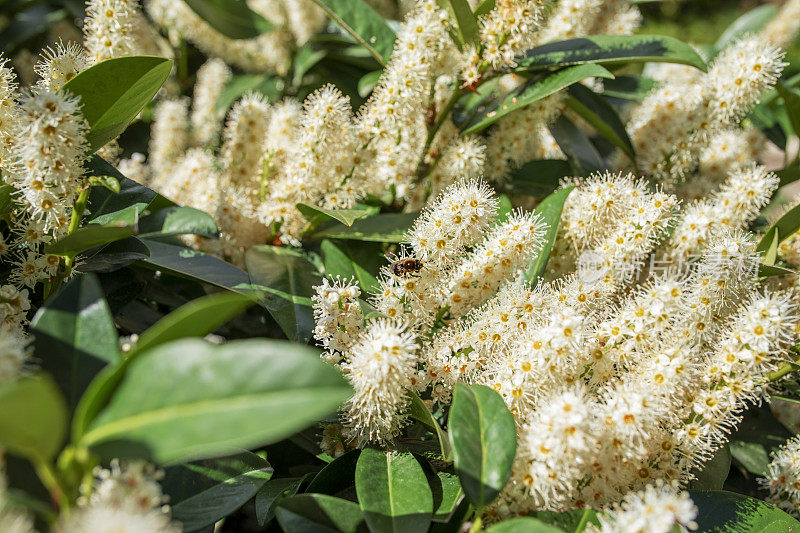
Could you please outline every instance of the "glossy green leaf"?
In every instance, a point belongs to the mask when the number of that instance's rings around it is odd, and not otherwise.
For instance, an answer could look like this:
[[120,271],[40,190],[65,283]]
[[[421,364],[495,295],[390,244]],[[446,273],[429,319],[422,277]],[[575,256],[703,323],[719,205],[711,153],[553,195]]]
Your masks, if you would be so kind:
[[344,279],[355,279],[363,292],[370,292],[376,290],[379,286],[378,279],[352,259],[333,242],[326,239],[321,242],[321,251],[325,268],[325,275],[334,277],[338,276]]
[[223,288],[234,290],[238,287],[249,287],[250,279],[247,273],[222,259],[191,249],[149,239],[142,239],[149,249],[150,256],[142,263],[160,271],[166,271],[179,276],[199,281]]
[[733,459],[739,464],[752,473],[762,476],[766,475],[770,453],[774,452],[793,435],[781,423],[776,420],[768,408],[752,408],[745,412],[743,419],[738,428],[730,437],[730,449]]
[[611,66],[630,63],[651,62],[665,62],[689,65],[705,71],[707,67],[700,55],[689,45],[675,38],[657,35],[595,35],[544,44],[533,48],[516,60],[517,64],[516,71],[549,69],[555,67],[596,63]]
[[72,278],[38,310],[31,323],[35,352],[41,368],[52,374],[63,392],[71,409],[73,409],[93,378],[109,363],[114,363],[119,360],[118,336],[111,313],[105,300],[102,288],[96,278],[91,273]]
[[375,58],[382,66],[386,64],[392,52],[396,38],[396,34],[382,17],[370,6],[363,0],[312,0],[327,13],[329,17],[345,30],[349,34]]
[[785,108],[793,130],[796,135],[800,130],[800,90],[782,83],[779,81],[776,85],[776,89],[778,93],[783,99]]
[[365,533],[367,529],[364,523],[364,517],[358,504],[343,499],[321,494],[301,494],[288,497],[280,501],[276,509],[276,517],[284,531],[295,533]]
[[589,138],[572,121],[562,114],[549,128],[551,133],[568,160],[574,171],[578,175],[588,175],[593,172],[603,169],[605,165],[601,156]]
[[716,451],[710,460],[700,464],[698,469],[697,467],[694,472],[697,477],[689,482],[688,489],[693,490],[721,490],[729,473],[732,459],[730,445],[726,444]]
[[536,160],[530,161],[519,168],[512,171],[509,179],[504,185],[509,194],[521,194],[540,197],[547,196],[555,191],[563,178],[574,175],[569,161],[553,159],[549,160]]
[[135,228],[123,222],[116,222],[105,225],[89,224],[44,247],[49,254],[71,257],[89,249],[135,235]]
[[499,394],[486,386],[457,383],[449,416],[448,426],[454,458],[455,468],[467,497],[474,506],[481,508],[491,503],[502,490],[509,478],[516,449],[516,427],[513,417]]
[[415,392],[409,391],[410,402],[409,409],[410,416],[424,425],[436,435],[439,443],[442,459],[446,461],[452,461],[452,450],[447,432],[442,429],[433,417],[429,409]]
[[275,517],[275,510],[281,499],[295,495],[298,491],[305,477],[298,477],[296,478],[286,478],[272,479],[266,482],[256,495],[254,502],[256,515],[259,525],[263,526]]
[[519,88],[506,95],[503,99],[486,108],[486,112],[482,112],[470,121],[464,131],[465,134],[477,133],[483,130],[504,116],[516,110],[527,106],[586,78],[594,77],[607,78],[614,78],[613,74],[600,65],[592,64],[584,64],[569,67],[554,73],[542,79],[533,78]]
[[581,533],[585,531],[589,524],[599,525],[599,521],[597,517],[597,512],[591,509],[575,509],[563,512],[545,511],[537,511],[529,513],[529,516],[547,524],[554,526],[567,533]]
[[355,478],[357,495],[361,509],[371,532],[413,533],[426,530],[431,521],[433,510],[433,497],[423,467],[415,456],[409,453],[386,452],[378,449],[368,448],[363,450],[357,462]]
[[717,53],[724,49],[735,41],[747,34],[756,33],[760,30],[774,17],[778,10],[776,5],[769,4],[760,6],[750,10],[735,20],[719,37],[714,45],[714,49]]
[[758,277],[767,277],[787,275],[800,275],[797,271],[782,267],[773,265],[767,265],[761,262],[758,267]]
[[461,43],[472,45],[478,45],[480,40],[480,35],[477,17],[473,13],[467,0],[438,0],[438,4],[449,12],[452,19],[456,22]]
[[234,512],[251,499],[261,490],[272,476],[273,470],[268,461],[250,451],[243,451],[234,455],[198,461],[177,465],[168,469],[165,477],[161,484],[165,492],[169,497],[172,518],[180,522],[185,531],[194,531],[212,524]]
[[173,206],[155,212],[140,219],[139,224],[139,233],[141,237],[164,237],[191,234],[214,239],[218,237],[219,230],[212,216],[200,210],[191,207],[181,206]]
[[120,191],[120,184],[118,180],[114,177],[110,176],[95,176],[93,175],[88,177],[88,183],[90,187],[104,187],[113,193],[117,195]]
[[289,339],[307,342],[311,337],[314,326],[313,312],[310,299],[313,294],[313,287],[321,283],[321,277],[314,265],[298,252],[284,247],[262,245],[250,248],[246,253],[245,260],[252,284],[256,285],[263,293],[260,303],[267,309],[282,329]]
[[643,76],[627,75],[617,75],[615,79],[611,80],[605,80],[603,84],[603,95],[620,99],[637,101],[642,99],[657,86],[656,82],[649,78]]
[[574,84],[568,88],[569,96],[566,103],[569,108],[589,123],[600,135],[623,151],[631,160],[635,161],[634,149],[625,127],[617,112],[601,97],[587,87],[581,84]]
[[352,227],[343,227],[337,223],[322,224],[313,237],[317,238],[348,239],[375,242],[400,243],[404,241],[405,234],[411,228],[419,213],[382,213],[353,223]]
[[536,519],[527,517],[517,518],[501,522],[492,526],[487,529],[487,533],[564,533],[564,530],[548,524]]
[[464,499],[464,494],[459,481],[458,476],[442,471],[436,473],[441,489],[441,498],[435,498],[435,503],[438,499],[438,505],[434,511],[433,516],[433,521],[436,522],[446,523],[453,515],[459,504]]
[[496,0],[482,0],[476,8],[474,12],[476,16],[482,16],[487,14],[494,9],[496,4]]
[[316,474],[305,491],[311,493],[318,493],[334,495],[355,485],[355,472],[358,459],[362,450],[356,449],[347,452],[343,455],[333,460]]
[[234,39],[252,39],[273,29],[273,24],[260,15],[249,8],[244,0],[185,0],[186,4],[201,18],[213,28],[224,36]]
[[31,376],[24,376],[0,386],[0,445],[11,453],[35,460],[48,461],[60,450],[64,440],[68,419],[68,414],[64,399],[57,386],[47,374],[40,374]]
[[376,70],[366,74],[359,79],[357,89],[359,96],[366,99],[372,91],[377,85],[384,70]]
[[757,252],[767,253],[777,236],[777,244],[787,239],[800,229],[800,205],[797,205],[788,211],[783,215],[772,225],[759,242],[756,248]]
[[209,457],[223,453],[231,447],[251,448],[280,440],[304,428],[316,420],[333,412],[352,392],[338,370],[320,360],[316,350],[300,345],[281,341],[254,339],[234,341],[219,346],[195,339],[183,339],[158,346],[139,355],[129,364],[124,376],[105,407],[91,423],[79,443],[89,447],[101,457],[144,457],[161,464]]
[[299,202],[296,206],[303,216],[313,225],[317,225],[321,222],[327,220],[336,220],[349,227],[357,220],[368,217],[376,211],[367,207],[363,208],[345,209],[327,209]]
[[231,107],[235,101],[239,100],[246,92],[253,92],[265,96],[268,101],[273,102],[279,100],[283,93],[284,83],[283,79],[275,75],[259,74],[243,74],[232,76],[229,80],[222,92],[218,96],[215,107],[217,111],[224,111]]
[[538,278],[543,275],[545,270],[556,239],[564,205],[569,194],[574,189],[574,185],[557,191],[548,196],[535,208],[535,212],[540,214],[548,226],[545,238],[545,243],[536,259],[531,264],[527,269],[525,273],[525,279],[535,283]]
[[726,491],[690,491],[690,497],[698,509],[698,514],[695,520],[698,526],[698,531],[712,533],[763,533],[800,531],[800,522],[772,505],[754,498]]
[[105,60],[81,72],[64,85],[61,90],[81,98],[82,113],[91,129],[86,137],[90,145],[91,151],[95,151],[122,133],[148,102],[150,102],[166,80],[171,70],[173,61],[165,58],[149,56],[127,56]]

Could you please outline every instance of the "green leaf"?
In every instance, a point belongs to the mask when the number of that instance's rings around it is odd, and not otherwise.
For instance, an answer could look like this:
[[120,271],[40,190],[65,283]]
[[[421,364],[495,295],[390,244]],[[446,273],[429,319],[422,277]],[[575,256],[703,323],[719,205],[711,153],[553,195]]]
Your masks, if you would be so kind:
[[313,236],[315,238],[348,239],[375,242],[402,243],[406,233],[411,227],[420,213],[386,213],[376,215],[364,220],[355,221],[350,228],[333,223],[323,224]]
[[731,455],[735,461],[749,471],[760,476],[766,476],[770,453],[775,451],[789,439],[792,435],[772,414],[768,408],[752,408],[746,411],[737,431],[732,434],[729,439]]
[[533,48],[517,59],[515,71],[540,70],[573,65],[591,64],[595,63],[610,66],[632,63],[651,62],[663,62],[683,64],[693,66],[706,72],[707,67],[700,55],[689,45],[675,38],[657,35],[595,35],[544,44]]
[[0,387],[0,445],[11,453],[37,461],[50,461],[61,448],[65,437],[68,415],[64,399],[60,393],[57,386],[47,374],[38,374],[33,376],[23,376]]
[[575,173],[579,175],[587,175],[593,172],[603,169],[605,165],[601,156],[588,137],[570,120],[563,114],[548,128],[561,149],[567,157]]
[[586,78],[594,77],[609,78],[615,77],[609,71],[600,65],[590,64],[584,64],[566,68],[542,79],[538,78],[533,78],[517,89],[508,94],[501,100],[488,107],[487,112],[479,114],[469,122],[463,134],[478,133],[504,116],[516,110],[527,106]]
[[445,472],[436,472],[436,474],[441,485],[441,498],[433,514],[433,522],[447,523],[453,515],[459,504],[463,500],[464,494],[459,481],[458,476]]
[[533,160],[512,171],[510,178],[504,185],[510,194],[521,194],[541,197],[551,194],[557,189],[562,178],[573,175],[572,168],[568,161],[553,159],[549,160]]
[[159,210],[154,213],[139,219],[139,233],[141,237],[164,237],[189,234],[215,239],[219,237],[219,230],[212,216],[200,210],[190,207],[174,206]]
[[800,229],[800,204],[788,211],[783,215],[772,225],[759,242],[756,248],[757,252],[767,253],[777,237],[777,242],[776,246],[791,236]]
[[597,512],[591,509],[575,509],[564,512],[544,511],[529,512],[529,516],[547,524],[554,526],[568,533],[580,533],[584,532],[589,524],[599,525],[599,521],[597,517]]
[[105,244],[130,237],[136,234],[135,228],[123,222],[116,222],[105,225],[89,224],[58,240],[45,246],[46,253],[63,256],[72,257],[86,250]]
[[780,178],[779,187],[783,187],[800,179],[800,165],[793,164],[784,168],[780,170],[775,171],[775,174]]
[[256,495],[254,503],[256,515],[259,525],[263,526],[275,517],[275,510],[280,500],[286,497],[295,495],[306,477],[298,477],[296,478],[282,478],[269,480],[259,491]]
[[603,95],[620,99],[637,101],[643,98],[656,87],[657,83],[653,80],[644,76],[626,75],[617,75],[615,79],[611,80],[605,80],[603,84]]
[[708,461],[699,465],[699,470],[696,468],[694,472],[697,478],[688,482],[688,490],[721,490],[729,474],[732,456],[728,443],[715,452],[714,456]]
[[209,457],[223,453],[231,447],[252,448],[286,438],[336,409],[352,392],[338,370],[320,360],[316,350],[296,344],[279,341],[255,339],[232,341],[223,345],[213,345],[197,339],[183,339],[158,346],[139,355],[131,362],[108,404],[91,423],[81,438],[80,445],[89,447],[102,458],[121,457],[143,457],[161,464]]
[[366,98],[377,85],[384,70],[376,70],[366,74],[359,79],[357,90],[360,97]]
[[528,268],[524,274],[525,279],[535,284],[537,279],[544,273],[557,236],[559,226],[564,205],[569,194],[574,189],[574,185],[557,191],[548,196],[535,208],[535,212],[540,214],[545,222],[548,224],[547,233],[545,237],[545,244],[537,257]]
[[88,181],[90,187],[98,187],[96,186],[104,187],[113,193],[118,194],[120,191],[120,184],[118,180],[114,177],[110,176],[89,176]]
[[760,262],[758,270],[758,277],[768,277],[786,275],[800,275],[797,271],[782,267],[773,265],[768,265]]
[[769,4],[757,7],[750,10],[738,18],[722,33],[713,46],[715,55],[746,34],[755,33],[759,31],[774,17],[778,10],[778,6]]
[[202,337],[207,334],[214,331],[255,303],[254,296],[232,292],[221,292],[192,300],[165,316],[142,333],[127,357],[130,359],[134,353],[139,353],[165,343],[184,338],[195,337]]
[[800,531],[800,522],[779,509],[758,499],[726,491],[690,491],[691,498],[698,509],[698,514],[695,520],[698,526],[698,531],[718,533],[766,533]]
[[227,37],[234,39],[252,39],[273,29],[274,25],[257,13],[248,8],[244,0],[185,0],[186,4],[202,19],[218,32]]
[[396,34],[382,17],[370,6],[362,0],[312,0],[327,13],[330,18],[349,34],[375,58],[381,66],[385,66],[392,52],[396,38]]
[[368,217],[376,211],[370,207],[350,209],[327,209],[299,202],[296,206],[303,216],[314,226],[326,220],[336,220],[349,227],[357,220]]
[[420,422],[437,435],[438,440],[441,452],[442,460],[447,461],[452,461],[452,450],[447,432],[442,429],[433,417],[429,409],[415,392],[409,390],[408,395],[410,398],[409,413],[412,418]]
[[54,375],[66,398],[70,409],[74,409],[92,379],[108,364],[119,360],[118,336],[111,313],[105,300],[102,288],[96,278],[89,273],[72,278],[38,310],[31,323],[36,356],[41,361],[40,367]]
[[358,459],[362,450],[356,449],[348,452],[332,461],[321,470],[317,474],[312,480],[305,492],[335,495],[355,485],[355,472]]
[[355,279],[362,291],[367,292],[375,291],[379,286],[378,279],[353,260],[332,241],[326,239],[321,242],[321,251],[326,275],[335,277],[339,276],[343,279]]
[[314,292],[313,287],[321,284],[321,277],[316,268],[300,253],[284,247],[261,245],[252,247],[246,252],[245,259],[251,282],[264,292],[260,302],[270,313],[280,326],[289,339],[307,342],[311,337],[314,327],[313,311],[310,299]]
[[521,518],[517,518],[501,522],[492,526],[487,529],[487,533],[564,533],[564,530],[545,523],[537,519],[526,517]]
[[164,479],[161,484],[165,492],[170,498],[170,506],[173,519],[181,522],[185,531],[194,531],[212,524],[234,512],[256,495],[272,476],[273,468],[266,460],[249,451],[243,451],[234,455],[191,462],[168,468]]
[[793,130],[796,135],[800,130],[800,91],[783,83],[778,81],[776,85],[776,89],[778,93],[783,99],[785,108]]
[[249,287],[250,279],[246,272],[221,259],[187,248],[149,239],[142,239],[150,251],[150,256],[141,263],[155,269],[168,272],[186,278],[233,290],[237,287]]
[[355,477],[358,500],[365,519],[371,532],[376,533],[390,532],[395,533],[425,531],[431,521],[433,510],[433,497],[423,467],[415,456],[409,453],[385,452],[371,447],[363,450],[358,460]]
[[321,494],[301,494],[288,497],[279,502],[276,511],[277,519],[284,531],[295,533],[360,533],[368,531],[364,524],[364,517],[358,505],[350,501]]
[[215,105],[216,111],[224,111],[230,108],[233,103],[241,98],[245,93],[250,92],[258,93],[266,97],[267,101],[274,102],[280,99],[283,93],[284,82],[280,77],[273,75],[249,74],[231,76],[225,87],[218,97]]
[[467,1],[465,0],[438,0],[438,4],[449,12],[452,19],[456,21],[459,32],[460,39],[462,44],[479,45],[480,40],[480,36],[477,17],[473,13]]
[[13,199],[13,194],[16,189],[10,185],[4,184],[0,186],[0,218],[5,218],[17,207]]
[[635,161],[634,149],[625,127],[617,112],[601,97],[587,87],[581,84],[574,84],[568,88],[569,96],[566,103],[569,108],[589,123],[600,135],[619,148],[629,157],[631,161]]
[[774,265],[777,258],[779,238],[779,235],[777,230],[771,232],[771,238],[766,250],[760,262],[769,266]]
[[129,124],[155,95],[167,78],[171,70],[173,61],[165,58],[149,56],[126,56],[103,61],[85,70],[64,85],[61,90],[81,98],[82,113],[91,129],[86,137],[93,152],[97,150],[123,132]]
[[499,394],[487,386],[457,383],[449,416],[449,430],[454,457],[455,468],[467,497],[474,506],[482,508],[491,503],[502,490],[509,478],[516,449],[516,427],[513,417]]

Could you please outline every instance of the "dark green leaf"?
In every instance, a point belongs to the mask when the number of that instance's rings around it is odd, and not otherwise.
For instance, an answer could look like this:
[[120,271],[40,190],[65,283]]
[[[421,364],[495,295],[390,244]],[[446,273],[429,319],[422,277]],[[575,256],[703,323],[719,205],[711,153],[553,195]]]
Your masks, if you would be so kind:
[[729,445],[725,444],[723,447],[716,451],[713,457],[708,461],[699,465],[699,469],[695,469],[694,474],[698,477],[690,481],[687,487],[690,490],[721,490],[729,474],[731,462],[731,451]]
[[335,244],[331,241],[326,239],[321,242],[321,251],[326,275],[335,277],[339,276],[343,279],[355,279],[363,292],[371,292],[377,289],[379,285],[378,280],[371,274],[361,266],[349,257]]
[[244,0],[185,0],[186,4],[201,18],[213,28],[223,35],[233,39],[252,39],[273,29],[273,25],[257,13],[248,8]]
[[599,525],[599,521],[597,517],[597,512],[591,509],[574,509],[564,512],[544,511],[540,511],[529,513],[531,517],[558,528],[567,533],[580,533],[584,532],[589,524]]
[[0,387],[0,445],[10,452],[33,460],[50,461],[61,448],[66,432],[68,416],[64,400],[57,387],[50,377],[45,374],[21,377]]
[[382,66],[386,64],[392,52],[396,38],[395,32],[391,29],[384,19],[362,0],[312,0],[317,4],[340,26],[373,56]]
[[276,517],[284,531],[295,533],[360,533],[368,531],[364,524],[364,518],[358,504],[345,500],[322,494],[301,494],[282,499],[278,504],[276,511]]
[[321,284],[321,277],[316,268],[301,253],[282,247],[262,245],[250,248],[246,253],[245,260],[251,283],[264,292],[260,303],[266,308],[281,327],[289,339],[307,342],[311,337],[314,326],[313,312],[310,299],[314,286]]
[[461,43],[472,45],[478,45],[480,40],[480,36],[477,18],[473,13],[467,1],[465,0],[438,0],[438,4],[449,12],[451,17],[457,24]]
[[155,95],[169,75],[173,62],[166,58],[147,56],[125,56],[104,61],[84,70],[65,84],[61,90],[81,98],[82,113],[88,123],[90,130],[86,137],[89,142],[91,150],[95,151],[123,132],[129,124]]
[[769,250],[777,235],[777,244],[787,239],[800,229],[800,205],[797,205],[788,211],[783,215],[773,224],[762,238],[756,247],[756,251],[765,253]]
[[797,271],[782,267],[773,265],[767,265],[760,262],[758,270],[758,277],[768,277],[786,275],[800,275]]
[[315,238],[349,239],[364,241],[399,243],[404,241],[404,236],[418,216],[418,213],[387,213],[373,216],[366,219],[357,221],[350,227],[343,227],[337,223],[323,224],[313,236]]
[[571,121],[565,115],[561,115],[555,123],[550,126],[550,131],[561,149],[567,157],[576,174],[581,175],[587,175],[595,171],[603,169],[605,165],[599,153],[586,135]]
[[792,435],[782,424],[775,419],[769,409],[763,408],[752,408],[746,412],[738,430],[730,436],[730,451],[734,460],[748,471],[761,476],[766,475],[770,453],[775,451],[789,439]]
[[569,108],[589,123],[603,137],[623,151],[631,160],[635,162],[634,148],[628,135],[625,126],[617,113],[604,99],[582,84],[574,84],[568,88],[569,96],[566,103]]
[[712,533],[764,533],[800,531],[800,522],[775,507],[760,500],[739,494],[725,491],[691,491],[689,495],[698,509],[698,514],[695,520],[698,526],[698,531]]
[[412,533],[426,530],[431,521],[433,510],[433,497],[423,468],[416,457],[409,453],[386,452],[376,449],[368,448],[363,450],[358,460],[355,478],[359,504],[371,532],[376,533],[390,532],[395,533],[407,532]]
[[492,526],[487,529],[487,533],[564,533],[564,530],[545,523],[537,519],[526,517],[521,518],[517,518],[501,522]]
[[105,225],[90,224],[81,228],[50,244],[45,247],[46,253],[57,255],[71,257],[76,255],[84,251],[104,244],[131,237],[135,234],[135,229],[131,226],[123,222],[118,222]]
[[769,4],[757,7],[747,12],[735,20],[720,36],[714,44],[715,55],[746,34],[756,33],[764,27],[775,15],[778,9],[776,5]]
[[449,430],[454,457],[455,467],[465,493],[474,506],[481,508],[491,503],[501,491],[509,478],[516,449],[516,427],[513,417],[499,394],[487,387],[480,385],[468,386],[457,382],[449,417]]
[[452,451],[448,434],[439,425],[433,417],[428,408],[419,397],[416,393],[410,390],[408,394],[411,400],[409,408],[409,413],[412,418],[420,422],[437,435],[441,452],[442,459],[446,461],[452,461]]
[[548,224],[547,233],[545,237],[545,244],[534,262],[528,268],[525,274],[525,279],[534,283],[544,272],[557,235],[564,204],[568,196],[574,187],[568,187],[553,193],[547,197],[536,207],[535,212],[539,213]]
[[510,193],[522,194],[540,197],[546,196],[552,193],[557,189],[562,178],[573,175],[572,168],[568,161],[552,159],[554,160],[532,160],[521,167],[512,171],[510,178],[505,185]]
[[482,0],[476,8],[474,12],[476,16],[482,16],[487,14],[494,9],[496,4],[496,0]]
[[280,500],[286,497],[295,495],[299,489],[305,477],[300,477],[296,478],[288,478],[272,479],[267,482],[256,495],[254,503],[256,515],[259,525],[263,526],[275,516],[275,509]]
[[785,149],[787,141],[787,134],[783,129],[779,116],[781,111],[773,109],[770,105],[760,103],[752,107],[747,117],[766,137],[780,148]]
[[707,67],[700,55],[690,46],[675,38],[657,35],[596,35],[549,43],[534,48],[525,53],[523,57],[517,59],[516,71],[550,69],[548,68],[595,63],[610,66],[638,62],[666,62],[690,65],[705,71]]
[[362,450],[356,449],[348,452],[332,461],[321,470],[312,480],[306,490],[306,492],[334,495],[353,486],[355,482],[355,472],[357,461]]
[[775,174],[780,178],[779,187],[783,187],[800,179],[800,165],[792,165],[784,168],[780,170],[775,171]]
[[375,209],[367,207],[351,209],[327,209],[299,202],[296,206],[301,213],[314,227],[323,221],[332,219],[340,222],[349,227],[357,220],[368,217],[375,212]]
[[93,274],[85,274],[71,279],[51,298],[38,311],[31,322],[35,351],[42,369],[52,373],[68,401],[68,405],[73,409],[93,378],[107,363],[115,363],[119,358],[118,338],[112,315],[104,298],[102,288]]
[[524,107],[553,94],[568,86],[590,77],[613,78],[613,74],[600,65],[592,64],[584,64],[569,67],[554,73],[542,79],[534,78],[517,89],[508,94],[500,101],[488,107],[486,113],[482,112],[470,121],[464,131],[465,134],[478,133],[504,116],[516,110]]
[[605,80],[603,84],[603,95],[628,100],[640,100],[656,87],[656,82],[649,78],[643,76],[625,75],[618,75],[614,80]]
[[155,269],[172,273],[186,278],[200,281],[223,288],[232,289],[236,287],[249,287],[250,279],[246,272],[219,258],[186,248],[148,239],[143,239],[150,252],[150,256],[142,263]]
[[79,443],[92,448],[100,457],[144,457],[161,464],[214,456],[234,447],[251,448],[284,439],[333,411],[350,395],[351,390],[339,371],[320,360],[316,350],[287,342],[256,339],[233,341],[223,345],[213,345],[197,339],[184,339],[158,346],[140,354],[131,362],[108,404],[91,423]]
[[11,185],[4,184],[0,186],[0,218],[6,217],[14,210],[16,206],[12,196],[15,190]]
[[437,476],[441,485],[442,495],[433,515],[433,521],[437,522],[446,523],[453,515],[460,502],[462,501],[464,494],[459,481],[458,476],[445,472],[436,472]]
[[200,210],[190,207],[174,206],[159,210],[154,213],[140,219],[139,224],[139,232],[141,237],[162,237],[191,234],[213,239],[218,237],[219,230],[212,216]]
[[800,91],[797,89],[784,84],[779,81],[776,85],[776,89],[778,93],[783,99],[785,108],[793,130],[795,134],[800,134]]

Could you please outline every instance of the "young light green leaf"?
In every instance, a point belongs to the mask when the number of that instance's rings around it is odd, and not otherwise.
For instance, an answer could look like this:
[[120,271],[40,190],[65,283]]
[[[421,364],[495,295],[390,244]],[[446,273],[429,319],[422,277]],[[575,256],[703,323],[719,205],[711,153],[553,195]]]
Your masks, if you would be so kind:
[[358,504],[350,501],[322,494],[301,494],[282,499],[279,503],[276,510],[276,517],[283,530],[298,533],[366,533],[367,529],[364,523],[364,517]]
[[633,146],[623,123],[616,111],[601,97],[587,87],[581,84],[574,84],[568,88],[569,96],[566,103],[569,108],[589,123],[600,135],[619,148],[628,156],[631,161],[635,162],[635,155]]
[[105,225],[89,224],[54,242],[45,246],[46,253],[60,256],[73,257],[78,254],[89,249],[105,244],[130,237],[136,234],[135,228],[123,222],[118,222]]
[[800,531],[800,522],[790,516],[783,511],[763,501],[747,496],[726,491],[715,491],[690,491],[690,497],[698,509],[698,514],[695,520],[698,526],[698,531],[718,532],[720,533],[781,532]]
[[365,98],[369,95],[378,83],[383,72],[383,70],[376,70],[366,74],[359,79],[357,90],[360,97]]
[[569,194],[574,189],[574,185],[555,192],[546,197],[535,209],[535,212],[540,214],[545,222],[548,224],[547,233],[545,237],[545,244],[534,262],[528,268],[525,273],[525,279],[534,283],[544,272],[554,245],[558,230],[564,205]]
[[516,426],[513,417],[499,394],[486,386],[457,383],[449,416],[449,431],[454,457],[455,468],[465,493],[472,504],[478,508],[482,508],[491,503],[503,489],[510,475],[516,448]]
[[266,460],[249,451],[243,451],[234,455],[192,462],[168,468],[164,479],[161,484],[169,498],[172,518],[181,523],[185,531],[194,531],[212,524],[234,512],[256,495],[272,476],[273,468]]
[[186,206],[174,206],[159,210],[139,220],[139,233],[141,238],[160,238],[172,236],[191,234],[213,239],[219,238],[219,230],[212,216],[200,210]]
[[68,414],[64,399],[57,386],[47,374],[38,374],[31,376],[23,376],[0,387],[0,429],[0,445],[11,453],[37,461],[50,461],[61,448],[66,432]]
[[265,307],[280,326],[289,339],[307,342],[311,337],[314,326],[313,312],[310,299],[314,292],[313,287],[321,284],[321,277],[315,266],[298,252],[282,247],[259,245],[250,248],[244,256],[251,282],[264,292],[259,303]]
[[296,206],[303,216],[314,226],[326,220],[336,220],[349,227],[357,220],[365,218],[375,213],[375,209],[369,207],[349,209],[328,209],[299,202]]
[[355,477],[357,495],[362,512],[371,532],[413,533],[426,530],[431,521],[433,510],[433,497],[423,468],[416,457],[409,453],[386,452],[378,449],[366,448],[362,452],[358,460]]
[[756,248],[757,252],[767,253],[777,236],[777,244],[787,239],[800,229],[800,205],[797,205],[788,211],[783,215],[772,225],[759,242]]
[[96,186],[104,187],[113,193],[117,195],[120,191],[120,184],[118,180],[114,177],[110,176],[89,176],[88,181],[90,187],[98,187]]
[[690,46],[675,38],[657,35],[595,35],[544,44],[533,48],[517,59],[516,71],[540,70],[566,66],[595,63],[610,66],[630,63],[649,62],[665,62],[689,65],[704,71],[708,68],[700,55]]
[[493,104],[470,121],[464,131],[465,134],[477,133],[483,130],[504,116],[514,111],[553,94],[568,86],[590,77],[613,78],[613,74],[603,67],[595,64],[587,63],[566,68],[544,78],[533,78],[519,88],[506,95],[503,99]]
[[183,339],[158,346],[139,355],[129,364],[124,376],[105,407],[91,423],[78,444],[88,447],[102,458],[141,456],[160,464],[200,459],[225,453],[231,447],[252,448],[281,440],[304,428],[316,420],[333,412],[351,393],[351,389],[338,370],[320,360],[316,350],[297,344],[280,341],[256,339],[232,341],[223,345],[215,345],[196,339]]
[[381,16],[363,0],[312,0],[327,13],[329,17],[339,25],[373,56],[383,67],[390,57],[396,38],[396,34]]
[[233,39],[252,39],[273,29],[273,24],[260,15],[249,8],[244,0],[185,0],[186,4],[201,18],[213,28],[223,35]]
[[38,310],[31,323],[35,351],[41,368],[51,373],[56,379],[67,400],[70,409],[74,409],[82,395],[94,377],[108,364],[119,361],[118,336],[111,313],[104,297],[102,288],[93,274],[83,274],[70,280]]
[[64,85],[61,90],[81,98],[82,112],[90,128],[87,138],[91,148],[94,152],[123,132],[129,124],[155,95],[169,75],[173,62],[165,58],[149,56],[125,56],[104,61],[84,70]]

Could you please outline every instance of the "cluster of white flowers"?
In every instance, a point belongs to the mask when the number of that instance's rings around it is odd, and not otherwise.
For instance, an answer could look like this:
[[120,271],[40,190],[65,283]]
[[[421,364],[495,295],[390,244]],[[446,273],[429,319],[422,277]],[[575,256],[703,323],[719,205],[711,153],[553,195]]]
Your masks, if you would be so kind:
[[768,472],[765,477],[758,479],[761,486],[769,492],[769,502],[796,516],[800,516],[800,436],[795,436],[784,444],[779,450],[772,455],[768,468]]
[[160,38],[141,11],[139,0],[88,0],[86,6],[86,17],[83,28],[84,34],[84,41],[91,63],[97,63],[107,59],[138,54],[149,55],[158,55],[161,50],[158,45]]
[[669,533],[677,531],[696,530],[698,525],[693,521],[697,515],[697,509],[687,493],[678,491],[676,486],[657,482],[654,486],[649,484],[643,491],[628,494],[619,505],[615,506],[613,510],[599,515],[600,527],[589,525],[586,531],[596,533]]
[[123,463],[115,459],[111,463],[109,469],[97,467],[95,471],[96,480],[89,496],[81,499],[77,508],[57,526],[56,531],[63,533],[84,533],[90,531],[100,533],[138,533],[142,532],[163,533],[180,533],[182,526],[171,521],[169,509],[165,504],[167,500],[157,481],[163,477],[163,472],[156,470],[150,465],[142,461]]

